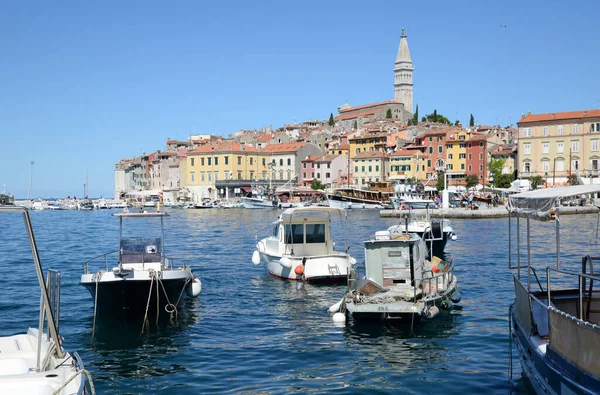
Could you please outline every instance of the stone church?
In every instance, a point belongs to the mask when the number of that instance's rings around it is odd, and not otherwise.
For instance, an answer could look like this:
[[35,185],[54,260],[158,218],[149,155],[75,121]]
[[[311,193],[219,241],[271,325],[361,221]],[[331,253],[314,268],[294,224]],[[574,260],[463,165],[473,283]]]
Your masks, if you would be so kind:
[[352,129],[355,121],[356,121],[359,128],[367,120],[386,117],[387,110],[390,109],[392,113],[392,118],[401,120],[406,122],[413,117],[413,73],[414,69],[409,50],[406,35],[403,28],[394,68],[394,100],[380,102],[353,107],[347,104],[338,107],[338,115],[334,118],[336,125],[345,129]]

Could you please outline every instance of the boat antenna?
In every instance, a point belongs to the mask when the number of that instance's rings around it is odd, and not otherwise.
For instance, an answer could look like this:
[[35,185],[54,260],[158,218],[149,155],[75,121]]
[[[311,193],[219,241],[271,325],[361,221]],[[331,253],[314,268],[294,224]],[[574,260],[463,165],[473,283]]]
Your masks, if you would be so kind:
[[29,183],[28,194],[27,198],[29,201],[31,192],[32,185],[32,181],[33,169],[34,161],[31,161],[30,164],[30,179]]

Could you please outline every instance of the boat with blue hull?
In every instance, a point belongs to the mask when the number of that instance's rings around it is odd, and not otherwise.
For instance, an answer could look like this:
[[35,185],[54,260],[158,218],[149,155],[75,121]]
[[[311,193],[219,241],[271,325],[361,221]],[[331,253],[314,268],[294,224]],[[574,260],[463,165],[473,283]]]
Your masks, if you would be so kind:
[[[600,260],[597,250],[581,257],[581,261],[570,262],[561,257],[561,227],[560,214],[562,201],[581,196],[600,192],[600,185],[580,185],[531,191],[510,196],[507,206],[509,213],[509,268],[517,272],[513,276],[515,299],[510,308],[510,335],[519,353],[523,375],[537,394],[600,394],[600,274]],[[554,221],[555,229],[555,249],[535,256],[530,252],[536,241],[532,235],[539,235],[539,227],[531,223]],[[592,224],[587,225],[579,223],[578,233],[585,229],[598,234],[598,219]],[[526,263],[521,262],[521,244],[526,246]],[[512,258],[515,248],[518,261],[513,265]],[[539,270],[541,265],[549,262],[555,262]],[[516,222],[516,230],[511,230],[513,222]],[[547,236],[539,242],[545,243]],[[512,244],[516,237],[516,248]],[[525,234],[525,241],[520,240]]]

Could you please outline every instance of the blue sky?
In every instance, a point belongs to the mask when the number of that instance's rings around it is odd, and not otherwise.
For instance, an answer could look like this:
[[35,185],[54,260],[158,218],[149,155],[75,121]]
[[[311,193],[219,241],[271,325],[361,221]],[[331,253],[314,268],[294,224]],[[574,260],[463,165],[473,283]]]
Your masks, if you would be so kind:
[[467,123],[472,112],[478,124],[514,124],[529,110],[535,113],[600,108],[598,25],[599,1],[378,1],[345,1],[257,2],[235,1],[108,1],[98,2],[66,1],[5,1],[0,3],[0,134],[1,138],[0,187],[20,198],[27,198],[31,165],[34,160],[31,197],[82,196],[87,169],[89,176],[89,196],[113,196],[114,164],[122,158],[163,149],[167,138],[186,139],[190,134],[207,133],[226,136],[239,130],[281,125],[313,119],[327,119],[342,104],[358,105],[393,99],[393,68],[402,27],[406,28],[414,69],[414,102],[421,116],[436,110],[450,119]]

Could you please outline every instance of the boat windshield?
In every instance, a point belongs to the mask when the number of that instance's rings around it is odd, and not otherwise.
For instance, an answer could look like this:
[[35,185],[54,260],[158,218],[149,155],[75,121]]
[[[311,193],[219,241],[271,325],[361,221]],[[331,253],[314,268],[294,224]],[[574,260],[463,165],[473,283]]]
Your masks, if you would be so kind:
[[287,224],[285,227],[285,244],[318,243],[325,243],[326,236],[325,233],[325,224]]

